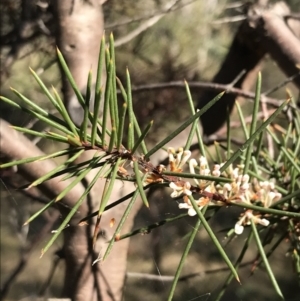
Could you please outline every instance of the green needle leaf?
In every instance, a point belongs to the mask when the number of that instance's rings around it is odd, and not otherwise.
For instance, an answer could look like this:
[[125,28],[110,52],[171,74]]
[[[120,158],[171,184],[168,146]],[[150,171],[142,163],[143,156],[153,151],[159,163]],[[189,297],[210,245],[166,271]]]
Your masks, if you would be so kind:
[[35,218],[39,216],[49,208],[55,203],[55,200],[52,200],[44,206],[29,218],[23,225],[24,226],[28,224],[34,220]]
[[[199,124],[199,122],[196,122],[197,119],[193,122],[197,124],[196,129],[196,133],[199,145],[200,154],[201,153],[204,157],[205,155],[205,150],[201,134]],[[193,115],[196,113],[193,100],[192,99],[191,93],[188,85],[187,81],[184,81],[186,89],[186,91],[188,98],[189,103],[191,111]],[[187,150],[191,147],[188,145],[186,145],[185,150]],[[188,148],[186,147],[189,146]]]
[[194,196],[189,196],[189,198],[200,220],[208,234],[217,248],[220,254],[228,266],[232,273],[235,277],[238,282],[240,282],[239,277],[232,263],[225,252],[214,233],[207,222],[203,214],[196,203],[193,197]]
[[[260,102],[261,86],[261,74],[259,71],[256,86],[256,91],[255,98],[252,115],[252,120],[250,130],[250,135],[251,137],[254,133],[256,129],[257,120],[257,116]],[[247,147],[246,154],[245,166],[243,172],[245,174],[247,174],[248,171],[251,158],[252,155],[253,145],[254,140],[252,140]],[[257,137],[259,136],[258,134]]]
[[118,130],[117,145],[117,150],[120,150],[120,147],[122,143],[123,137],[124,128],[126,113],[127,109],[127,105],[126,102],[124,102],[122,107],[121,116]]
[[84,151],[83,149],[81,150],[80,150],[74,155],[67,160],[61,165],[60,165],[55,168],[50,172],[34,181],[28,188],[39,185],[40,184],[48,180],[59,171],[63,170],[63,169],[71,163],[75,161]]
[[50,240],[42,250],[41,254],[41,258],[44,255],[64,229],[67,227],[69,222],[79,209],[79,208],[90,192],[96,182],[99,178],[102,172],[101,168],[96,175],[92,180],[85,190],[85,191],[65,218],[60,226]]
[[56,197],[55,201],[57,202],[61,200],[66,194],[82,180],[93,168],[95,168],[96,163],[98,163],[99,162],[101,158],[99,157],[94,157],[90,162],[89,166],[87,168],[71,183]]
[[106,259],[110,252],[112,248],[115,241],[120,239],[119,238],[118,236],[120,232],[120,231],[128,217],[136,200],[139,193],[139,190],[135,190],[135,191],[133,194],[132,198],[126,208],[119,223],[111,240],[110,241],[102,260],[103,261]]
[[137,149],[141,144],[141,143],[145,141],[144,140],[146,136],[149,132],[153,124],[153,119],[147,126],[143,132],[139,137],[138,140],[133,147],[131,153],[134,154]]
[[270,265],[266,255],[261,241],[254,221],[252,218],[251,223],[252,230],[257,244],[257,246],[258,248],[263,261],[269,276],[275,290],[282,300],[284,300],[284,298],[280,289],[277,282]]
[[[176,271],[175,275],[170,292],[168,297],[168,301],[171,301],[174,295],[175,291],[181,272],[186,258],[189,252],[197,234],[201,225],[201,221],[202,220],[198,219],[195,226],[194,225],[193,230],[191,233],[187,244],[184,250],[182,255],[178,266]],[[203,215],[205,214],[207,207],[207,205],[203,210]]]
[[88,120],[88,118],[91,98],[92,82],[92,71],[89,71],[87,84],[86,93],[85,104],[84,111],[84,115],[83,120],[81,126],[80,135],[81,140],[85,142],[87,141]]
[[263,123],[255,132],[231,157],[221,168],[220,170],[221,172],[223,171],[239,157],[247,148],[260,134],[263,130],[267,128],[267,127],[276,117],[290,101],[290,99],[288,99],[280,105],[280,107]]
[[223,93],[218,94],[215,98],[202,108],[202,109],[192,116],[185,122],[179,127],[170,135],[166,138],[164,139],[148,152],[145,156],[145,160],[149,159],[151,155],[161,148],[175,137],[192,123],[193,123],[193,121],[197,119],[201,116],[224,95],[225,92],[221,92]]
[[[74,79],[70,71],[62,54],[58,48],[57,49],[57,53],[58,59],[63,70],[74,92],[77,98],[80,105],[81,105],[83,109],[84,111],[85,106],[85,102],[83,96],[80,91],[76,84]],[[90,118],[92,117],[90,114]]]
[[137,184],[138,188],[139,191],[144,204],[147,208],[149,208],[149,204],[147,198],[147,197],[144,190],[143,183],[144,180],[147,176],[147,174],[145,174],[144,173],[143,178],[141,178],[139,169],[138,162],[136,161],[134,161],[134,170]]
[[134,127],[133,129],[134,121],[134,116],[132,100],[131,88],[131,84],[130,75],[128,69],[126,69],[126,76],[127,92],[127,96],[128,114],[129,121],[128,134],[128,143],[127,148],[131,151],[133,147],[135,142],[134,141]]

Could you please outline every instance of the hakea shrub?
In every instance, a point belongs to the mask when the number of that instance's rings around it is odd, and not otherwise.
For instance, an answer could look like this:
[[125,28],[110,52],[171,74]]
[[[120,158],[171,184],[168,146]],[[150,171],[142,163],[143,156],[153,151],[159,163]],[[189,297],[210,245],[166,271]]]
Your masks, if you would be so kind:
[[[96,262],[105,261],[115,242],[140,233],[148,233],[155,228],[178,219],[186,215],[198,217],[190,235],[176,272],[169,295],[168,300],[172,300],[184,261],[201,226],[205,229],[228,267],[230,272],[216,300],[220,300],[233,277],[239,282],[238,268],[243,259],[250,241],[254,237],[262,260],[277,295],[284,299],[267,258],[271,253],[266,254],[260,234],[256,228],[257,223],[269,229],[264,234],[268,241],[272,240],[277,229],[282,226],[285,235],[279,242],[286,238],[290,239],[290,248],[296,271],[300,271],[300,222],[299,203],[300,189],[299,176],[300,172],[299,157],[300,114],[291,97],[281,103],[271,116],[262,122],[257,118],[261,97],[261,75],[258,76],[251,124],[248,130],[242,110],[236,102],[245,140],[234,150],[231,145],[231,130],[229,116],[227,127],[227,161],[210,166],[205,155],[205,149],[198,125],[200,117],[223,96],[225,92],[219,94],[202,108],[196,112],[187,82],[185,86],[192,115],[172,133],[159,142],[156,146],[148,151],[145,139],[152,126],[153,120],[142,131],[137,121],[133,107],[131,81],[127,69],[125,86],[116,76],[115,56],[113,36],[111,34],[108,47],[103,36],[100,47],[97,78],[95,88],[94,109],[90,112],[90,101],[92,97],[91,72],[87,81],[88,85],[86,95],[82,95],[61,53],[57,52],[59,63],[73,89],[84,114],[81,126],[74,124],[62,99],[55,89],[51,92],[33,70],[33,76],[55,109],[56,115],[52,114],[37,106],[35,100],[31,100],[14,89],[13,91],[22,103],[0,96],[2,101],[29,114],[51,127],[51,131],[40,132],[24,127],[12,127],[23,133],[66,144],[66,149],[32,158],[22,158],[16,161],[0,164],[0,170],[15,166],[67,155],[68,159],[24,187],[31,188],[42,184],[53,178],[64,175],[63,179],[70,179],[71,183],[67,185],[51,200],[27,220],[25,224],[29,223],[60,201],[66,208],[70,208],[64,199],[72,189],[94,169],[98,172],[86,186],[83,193],[73,200],[70,211],[65,213],[64,219],[42,251],[42,256],[63,232],[77,213],[98,180],[105,178],[105,187],[99,200],[99,209],[81,219],[77,224],[81,226],[94,217],[97,217],[92,238],[94,246],[100,232],[102,214],[123,202],[130,199],[104,254],[100,254]],[[188,212],[121,235],[121,230],[138,196],[149,207],[148,197],[145,191],[161,183],[172,189],[171,197],[179,202],[179,208]],[[251,225],[251,231],[235,264],[230,260],[205,217],[207,206],[218,207],[231,205],[242,207],[244,210],[232,227],[231,233],[242,234],[245,226]],[[168,164],[155,166],[149,161],[152,155],[191,125],[191,130],[185,142],[185,149],[168,149]],[[117,180],[127,180],[135,183],[138,188],[111,204],[111,194]],[[276,160],[267,152],[264,140],[267,135],[271,138],[278,156]],[[197,137],[201,155],[198,161],[191,157],[191,143]],[[276,117],[280,114],[284,114],[290,119],[286,129],[281,129],[276,124]],[[84,151],[95,150],[95,156],[90,160],[79,163],[75,163]],[[102,73],[104,65],[108,81],[103,86]],[[127,168],[129,161],[133,169],[132,175]],[[100,108],[103,108],[103,116],[99,118]],[[238,160],[244,164],[232,165]],[[277,242],[270,248],[276,250]],[[137,152],[145,154],[142,156],[136,155]],[[184,169],[189,169],[189,173],[185,173]],[[280,129],[280,135],[275,132]]]

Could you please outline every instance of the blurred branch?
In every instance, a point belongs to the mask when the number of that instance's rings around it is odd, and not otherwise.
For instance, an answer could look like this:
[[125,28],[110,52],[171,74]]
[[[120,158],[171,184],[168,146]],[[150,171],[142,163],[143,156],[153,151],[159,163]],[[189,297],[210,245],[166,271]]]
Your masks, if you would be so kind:
[[[222,135],[226,135],[227,134],[227,130],[226,127],[222,127],[217,133],[213,135],[213,136],[209,139],[218,141]],[[230,127],[233,128],[237,128],[241,127],[241,122],[239,121],[234,121],[230,123]],[[246,124],[252,123],[251,122],[253,117],[254,116],[250,115],[244,118]],[[259,119],[263,119],[265,115],[265,113],[261,111],[262,112],[258,112],[257,117]],[[277,109],[269,109],[268,112],[269,115],[273,114],[276,110]]]
[[285,18],[289,19],[293,19],[300,20],[300,13],[290,13],[290,14],[285,16]]
[[238,16],[227,17],[213,21],[212,24],[216,25],[217,24],[231,23],[236,22],[242,21],[246,19],[246,16],[242,15],[238,15]]
[[280,83],[274,87],[273,87],[268,90],[264,92],[263,93],[264,96],[266,96],[278,90],[294,80],[296,77],[300,76],[300,70],[299,72],[285,79]]
[[[284,16],[290,13],[289,7],[282,1],[275,4],[271,9],[260,11],[253,7],[249,13],[249,24],[255,28],[258,35],[261,39],[261,45],[271,56],[285,74],[290,77],[300,72],[298,67],[296,66],[300,64],[300,39],[294,34],[293,29],[299,31],[300,26],[300,22],[295,20],[291,29],[291,24],[287,25],[285,21]],[[293,81],[300,90],[300,77],[295,77]]]
[[[150,280],[155,281],[159,281],[170,282],[174,280],[174,276],[160,275],[146,273],[128,272],[127,271],[126,276],[132,278],[136,278]],[[218,273],[222,272],[229,271],[229,267],[223,267],[219,268],[213,269],[185,275],[180,277],[178,281],[186,281],[192,278],[199,277],[203,278],[205,275]],[[245,267],[250,265],[253,264],[253,261],[249,261],[240,265],[240,267]]]
[[[251,99],[255,99],[255,93],[243,90],[243,89],[232,87],[231,84],[221,84],[210,82],[201,82],[199,81],[195,82],[191,81],[193,82],[188,82],[190,89],[203,89],[215,91],[226,91],[227,94],[232,94],[238,96],[240,96]],[[132,92],[136,93],[141,92],[152,90],[156,90],[174,88],[181,88],[185,89],[185,85],[183,81],[174,81],[166,83],[158,83],[141,85],[132,87]],[[268,97],[264,97],[265,102],[275,107],[279,107],[282,102],[280,100]]]
[[115,41],[115,47],[118,47],[126,43],[127,43],[133,39],[141,33],[149,28],[155,24],[173,8],[180,0],[175,0],[168,2],[165,6],[163,12],[158,15],[156,15],[143,23],[142,24],[127,35]]
[[[178,10],[198,0],[191,0],[191,1],[184,3],[180,5],[174,5],[170,8],[166,8],[144,16],[135,18],[132,18],[128,20],[116,22],[111,24],[105,25],[105,30],[109,29],[122,26],[136,22],[142,21],[148,19],[150,19],[159,15],[164,15],[171,12]],[[176,2],[178,3],[181,1],[180,0]]]
[[[0,143],[1,155],[11,161],[18,160],[38,156],[45,155],[42,151],[22,134],[12,129],[7,122],[1,119],[0,126]],[[43,161],[38,161],[18,166],[18,172],[28,181],[33,181],[53,170],[56,166],[53,160],[45,160]],[[50,198],[54,198],[70,184],[72,180],[66,180],[62,181],[63,175],[45,182],[39,185],[39,189]],[[83,194],[84,188],[82,184],[77,184],[64,198],[60,203],[69,208],[72,208],[78,197]],[[85,213],[81,212],[78,216]]]
[[[55,254],[59,256],[56,256],[52,263],[52,265],[47,278],[43,285],[42,286],[39,292],[39,296],[41,296],[45,297],[46,292],[50,285],[54,276],[56,270],[58,266],[58,265],[62,258],[61,257],[60,250],[58,250]],[[71,299],[59,299],[56,301],[62,301],[66,300],[67,301],[71,301]],[[49,299],[48,301],[50,301]]]

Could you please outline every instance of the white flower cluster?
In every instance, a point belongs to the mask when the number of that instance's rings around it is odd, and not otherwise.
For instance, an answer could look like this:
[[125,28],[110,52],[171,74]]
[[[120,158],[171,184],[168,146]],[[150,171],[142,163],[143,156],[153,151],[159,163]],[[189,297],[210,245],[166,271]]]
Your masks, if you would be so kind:
[[181,172],[184,165],[187,162],[191,155],[191,153],[189,150],[185,150],[184,152],[183,148],[179,148],[178,152],[176,153],[174,149],[170,147],[169,149],[168,147],[169,163],[171,171],[176,172]]
[[259,199],[266,208],[270,207],[273,203],[277,202],[278,200],[282,198],[282,195],[274,190],[275,190],[275,186],[273,182],[266,181],[262,182],[256,183],[255,188],[257,198]]
[[[203,176],[212,176],[216,177],[223,176],[232,180],[232,183],[219,184],[215,185],[215,182],[204,179],[194,179],[196,185],[200,192],[201,197],[195,201],[200,210],[207,205],[214,205],[223,206],[233,202],[241,202],[251,204],[256,201],[260,201],[264,207],[269,207],[275,202],[281,198],[281,194],[275,191],[274,183],[266,181],[264,182],[258,182],[255,178],[251,184],[249,175],[243,173],[244,166],[241,165],[235,168],[230,165],[225,172],[220,173],[220,169],[225,163],[213,165],[212,172],[205,157],[201,156],[199,162],[199,174]],[[188,215],[193,216],[197,214],[189,198],[192,194],[192,185],[188,182],[179,180],[178,182],[171,182],[169,185],[173,190],[171,197],[176,198],[183,195],[183,203],[179,203],[179,209],[188,209]],[[252,210],[246,210],[241,216],[235,226],[235,234],[242,234],[245,225],[249,225],[252,219],[256,223],[265,226],[269,226],[269,221],[264,218],[260,218],[260,214],[254,214]],[[175,160],[174,155],[174,150],[169,148],[169,159],[172,172],[173,171],[181,172],[184,165],[190,157],[191,153],[180,149]],[[195,169],[198,165],[196,159],[189,159],[189,165],[190,173],[195,174]],[[217,195],[221,197],[212,197]]]
[[244,229],[244,225],[250,225],[252,219],[256,224],[260,224],[264,226],[268,226],[270,222],[266,219],[262,218],[262,220],[258,215],[254,215],[252,210],[246,210],[246,211],[235,225],[234,229],[236,234],[240,234],[242,233]]
[[[199,174],[203,176],[208,176],[212,175],[217,177],[220,176],[220,165],[215,165],[212,172],[211,172],[209,168],[208,163],[205,157],[201,156],[199,162],[200,160],[199,169]],[[197,186],[202,190],[210,194],[216,193],[217,191],[215,187],[214,182],[200,179],[201,180],[194,179]],[[180,203],[179,206],[180,209],[188,209],[188,215],[192,216],[196,216],[196,211],[193,206],[189,198],[187,197],[183,197],[184,203]],[[219,205],[224,205],[224,203],[216,201],[204,196],[203,196],[195,201],[200,210],[208,204],[211,205],[219,203]],[[189,162],[189,168],[191,173],[195,174],[195,169],[198,165],[196,159],[191,159]],[[188,193],[187,196],[191,195],[191,193]],[[170,186],[172,189],[171,185]]]

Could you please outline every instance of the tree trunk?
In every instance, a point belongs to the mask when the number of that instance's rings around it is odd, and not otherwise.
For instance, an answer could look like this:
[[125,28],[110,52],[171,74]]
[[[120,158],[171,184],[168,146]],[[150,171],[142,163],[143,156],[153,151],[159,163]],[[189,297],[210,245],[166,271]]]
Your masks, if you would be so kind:
[[[117,224],[124,211],[125,203],[103,214],[101,221],[101,233],[94,251],[92,247],[92,235],[94,228],[94,221],[87,226],[80,227],[74,223],[65,230],[64,250],[66,263],[66,270],[64,290],[64,295],[77,301],[94,300],[121,300],[122,290],[126,272],[127,254],[129,239],[123,240],[115,244],[109,257],[106,261],[92,266],[92,262],[98,257],[98,253],[104,254],[108,241],[114,233],[114,228],[109,227],[111,218],[115,218]],[[55,7],[58,22],[57,43],[81,92],[85,93],[88,73],[91,69],[94,76],[93,80],[95,83],[100,42],[103,34],[103,18],[101,4],[97,1],[60,1],[56,0]],[[64,98],[68,111],[75,122],[80,123],[83,117],[81,108],[66,78],[62,72]],[[93,188],[87,200],[80,209],[81,217],[98,209],[103,189],[104,180],[99,180]],[[110,200],[114,201],[135,189],[132,185],[119,183],[115,188]],[[127,232],[131,229],[134,217],[140,205],[137,205],[123,230]],[[80,158],[79,162],[91,159],[94,155],[94,151],[88,151]],[[94,177],[98,170],[94,170],[84,179],[89,183]]]

